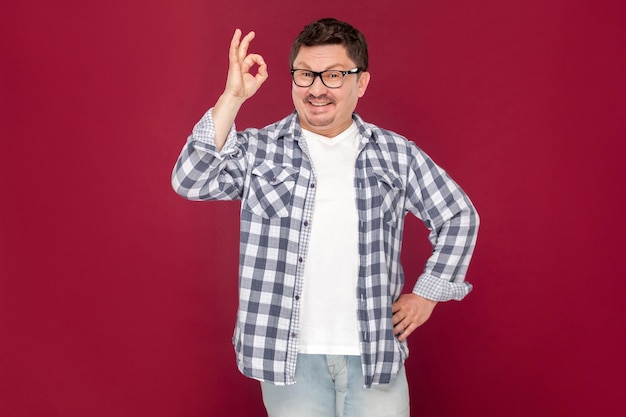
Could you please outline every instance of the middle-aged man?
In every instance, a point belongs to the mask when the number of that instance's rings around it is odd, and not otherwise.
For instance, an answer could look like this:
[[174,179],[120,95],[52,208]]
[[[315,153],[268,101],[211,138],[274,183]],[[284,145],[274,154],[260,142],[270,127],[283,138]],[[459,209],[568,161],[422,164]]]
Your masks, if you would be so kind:
[[[243,36],[237,29],[230,44],[228,75],[225,90],[216,103],[196,125],[175,166],[171,183],[179,195],[194,200],[241,200],[239,296],[239,307],[233,340],[241,373],[260,381],[265,407],[270,417],[409,416],[408,388],[403,364],[408,354],[406,338],[429,318],[437,302],[462,299],[472,288],[464,280],[477,235],[478,216],[466,194],[422,150],[404,137],[363,121],[354,111],[370,82],[367,44],[363,35],[349,24],[332,19],[322,19],[307,25],[294,41],[291,52],[292,97],[296,112],[262,129],[235,130],[234,120],[242,104],[256,93],[268,76],[267,65],[260,55],[247,52],[255,32]],[[405,280],[399,258],[405,213],[412,212],[429,227],[433,251],[411,293],[401,294]]]

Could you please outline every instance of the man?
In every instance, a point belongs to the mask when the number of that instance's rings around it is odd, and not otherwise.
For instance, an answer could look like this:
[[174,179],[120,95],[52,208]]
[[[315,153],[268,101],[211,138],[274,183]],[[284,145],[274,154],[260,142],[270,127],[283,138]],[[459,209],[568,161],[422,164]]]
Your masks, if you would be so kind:
[[[409,416],[408,388],[403,364],[408,354],[406,338],[429,318],[437,302],[462,299],[472,288],[464,279],[476,238],[479,219],[469,199],[444,171],[410,141],[394,133],[365,122],[353,112],[369,84],[367,44],[363,35],[349,24],[332,19],[322,19],[307,25],[293,43],[291,52],[292,96],[296,111],[284,119],[262,129],[235,130],[234,120],[242,104],[254,95],[269,75],[263,57],[247,52],[255,33],[244,36],[236,29],[230,45],[228,75],[225,90],[213,108],[197,123],[175,166],[171,184],[181,196],[194,200],[241,200],[239,310],[233,340],[241,373],[260,381],[268,416]],[[411,293],[400,295],[405,281],[399,259],[405,212],[412,212],[428,226],[434,250]],[[256,75],[249,72],[256,65]]]

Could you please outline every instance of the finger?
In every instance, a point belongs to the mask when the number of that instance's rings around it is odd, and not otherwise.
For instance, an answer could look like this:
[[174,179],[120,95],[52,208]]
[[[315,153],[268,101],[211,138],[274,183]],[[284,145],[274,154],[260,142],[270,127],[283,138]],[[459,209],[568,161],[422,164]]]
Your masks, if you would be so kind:
[[408,338],[418,326],[413,323],[412,323],[402,331],[398,338],[398,340],[402,342]]
[[261,55],[252,54],[247,56],[242,65],[242,73],[249,73],[250,68],[252,68],[255,64],[259,66],[258,67],[254,78],[259,85],[265,81],[268,77],[267,65]]
[[392,317],[392,322],[394,326],[399,323],[405,318],[403,317],[402,317],[398,314],[393,314]]
[[395,335],[399,334],[403,332],[405,328],[406,328],[410,325],[411,321],[408,317],[396,318],[397,315],[392,318],[394,333]]
[[231,40],[229,51],[229,59],[231,63],[237,62],[238,60],[238,51],[240,43],[241,36],[241,32],[242,33],[240,29],[236,29]]
[[255,37],[255,32],[251,30],[241,41],[238,50],[238,56],[240,61],[243,61],[246,57],[247,53],[250,43]]
[[257,74],[255,77],[257,81],[261,82],[265,81],[268,77],[268,75],[267,64],[263,61],[259,66]]
[[260,66],[265,64],[264,60],[261,55],[255,54],[248,54],[242,62],[242,69],[246,72],[254,65],[256,64]]

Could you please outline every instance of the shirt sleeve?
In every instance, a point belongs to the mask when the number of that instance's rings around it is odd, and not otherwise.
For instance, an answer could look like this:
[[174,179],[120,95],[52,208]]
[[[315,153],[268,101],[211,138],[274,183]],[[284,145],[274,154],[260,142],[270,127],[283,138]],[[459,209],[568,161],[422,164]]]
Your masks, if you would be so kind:
[[472,285],[464,281],[476,241],[479,224],[479,216],[470,199],[454,181],[422,151],[412,142],[410,146],[411,159],[407,187],[407,209],[421,219],[430,230],[429,239],[433,247],[433,252],[427,261],[424,270],[413,289],[413,293],[435,301],[461,300],[471,291]]
[[171,180],[173,189],[182,197],[192,200],[233,200],[241,198],[245,168],[245,158],[247,143],[243,136],[238,135],[234,125],[231,128],[226,141],[221,151],[217,150],[214,140],[215,128],[211,108],[194,127],[174,167]]

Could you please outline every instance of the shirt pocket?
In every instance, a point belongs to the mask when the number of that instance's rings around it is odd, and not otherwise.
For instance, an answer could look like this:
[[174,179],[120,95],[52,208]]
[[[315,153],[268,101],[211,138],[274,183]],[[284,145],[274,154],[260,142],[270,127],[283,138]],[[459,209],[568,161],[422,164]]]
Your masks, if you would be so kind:
[[401,200],[403,197],[405,190],[404,184],[400,178],[395,172],[389,171],[384,171],[379,168],[373,170],[374,173],[377,179],[380,196],[380,200],[381,214],[384,221],[388,224],[397,227],[397,222],[402,216],[402,210]]
[[264,162],[253,168],[248,195],[243,208],[258,216],[266,218],[283,217],[289,216],[290,212],[292,197],[296,182],[297,170],[292,167],[277,166],[267,162]]

